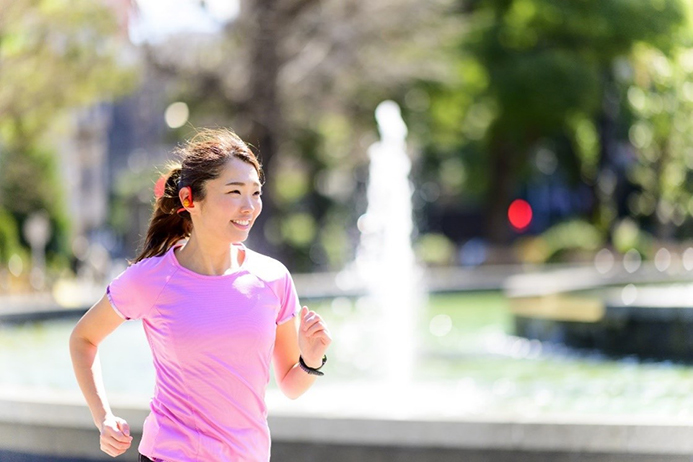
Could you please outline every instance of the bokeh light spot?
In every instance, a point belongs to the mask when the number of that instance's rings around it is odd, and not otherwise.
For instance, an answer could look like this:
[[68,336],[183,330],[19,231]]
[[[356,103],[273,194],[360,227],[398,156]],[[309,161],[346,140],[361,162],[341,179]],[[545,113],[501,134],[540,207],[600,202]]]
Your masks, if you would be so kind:
[[625,305],[632,305],[636,301],[638,293],[636,286],[632,284],[627,284],[623,289],[621,295],[622,300]]
[[8,268],[10,272],[13,276],[18,277],[22,274],[23,270],[23,262],[21,257],[17,254],[13,254],[10,258],[8,264]]
[[623,265],[625,269],[628,273],[633,273],[637,271],[640,267],[642,262],[642,258],[639,252],[635,249],[631,249],[626,252],[623,258]]
[[668,249],[664,248],[660,248],[657,252],[654,259],[655,266],[661,273],[667,270],[671,264],[672,258],[671,254]]
[[441,314],[436,316],[430,321],[429,325],[429,329],[432,334],[437,337],[442,337],[446,335],[451,331],[452,327],[452,320],[449,315]]
[[165,112],[165,120],[168,126],[173,129],[179,128],[183,126],[188,120],[189,116],[189,109],[186,103],[182,102],[175,102],[168,106]]
[[609,272],[613,268],[614,262],[614,257],[611,251],[606,248],[602,248],[595,256],[594,262],[596,270],[601,274],[605,274]]
[[682,257],[683,263],[684,268],[688,271],[689,271],[693,270],[693,248],[689,247],[684,252]]
[[512,202],[508,210],[508,218],[512,226],[517,230],[523,230],[531,223],[532,217],[532,209],[528,202],[521,199],[518,199]]

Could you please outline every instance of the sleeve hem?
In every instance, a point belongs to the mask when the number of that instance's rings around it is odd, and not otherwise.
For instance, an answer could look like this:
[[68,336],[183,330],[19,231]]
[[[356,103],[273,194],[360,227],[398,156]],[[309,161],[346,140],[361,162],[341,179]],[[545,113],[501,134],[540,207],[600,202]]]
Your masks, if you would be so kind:
[[277,326],[281,325],[291,320],[297,316],[297,313],[295,312],[288,317],[281,320],[276,323]]
[[127,317],[117,308],[115,303],[110,292],[110,284],[107,288],[106,294],[112,308],[116,313],[120,317],[125,320],[129,320],[129,318]]

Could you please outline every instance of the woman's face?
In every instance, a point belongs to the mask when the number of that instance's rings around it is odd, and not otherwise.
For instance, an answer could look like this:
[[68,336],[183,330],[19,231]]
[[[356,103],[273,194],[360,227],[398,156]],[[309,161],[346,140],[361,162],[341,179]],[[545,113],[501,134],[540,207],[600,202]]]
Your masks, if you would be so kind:
[[[249,232],[255,220],[262,210],[261,186],[258,174],[254,166],[237,158],[233,158],[227,162],[218,178],[205,182],[206,196],[199,204],[199,210],[192,215],[194,227],[196,231],[219,239],[225,242],[241,242],[246,240]],[[199,202],[195,201],[196,207]]]

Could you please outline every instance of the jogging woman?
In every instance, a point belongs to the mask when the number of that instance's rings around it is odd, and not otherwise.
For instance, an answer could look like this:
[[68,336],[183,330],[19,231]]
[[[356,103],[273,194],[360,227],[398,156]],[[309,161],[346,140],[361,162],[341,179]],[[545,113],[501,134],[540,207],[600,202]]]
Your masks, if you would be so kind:
[[163,190],[159,191],[143,250],[134,263],[109,284],[105,295],[79,320],[69,340],[74,372],[100,434],[101,450],[114,457],[126,452],[132,440],[127,422],[112,413],[105,394],[97,352],[100,342],[126,320],[141,319],[153,357],[156,385],[139,447],[140,461],[193,462],[269,461],[270,438],[264,397],[272,363],[280,390],[294,400],[307,390],[319,375],[331,337],[320,315],[300,305],[292,279],[285,265],[242,245],[262,209],[263,172],[255,155],[239,137],[227,130],[205,130],[177,150],[182,160],[167,173]]

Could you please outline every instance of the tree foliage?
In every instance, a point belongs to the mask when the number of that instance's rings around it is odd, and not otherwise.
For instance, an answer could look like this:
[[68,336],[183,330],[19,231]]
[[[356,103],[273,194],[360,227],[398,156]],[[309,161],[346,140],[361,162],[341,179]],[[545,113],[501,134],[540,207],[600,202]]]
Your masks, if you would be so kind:
[[123,48],[123,38],[113,15],[102,3],[85,0],[0,0],[0,126],[0,210],[7,210],[11,215],[3,214],[2,219],[12,216],[20,227],[24,219],[33,211],[44,209],[49,212],[55,234],[48,249],[55,251],[65,250],[67,224],[61,202],[62,194],[51,140],[46,135],[67,112],[116,96],[128,90],[134,81],[134,63]]
[[347,224],[356,220],[353,204],[359,181],[355,174],[363,170],[368,145],[377,139],[373,110],[384,99],[403,101],[416,80],[438,80],[448,66],[439,45],[455,32],[445,12],[446,2],[388,1],[331,0],[319,2],[313,0],[243,1],[240,16],[226,26],[223,39],[215,43],[204,42],[199,46],[179,46],[175,40],[163,47],[151,47],[150,59],[180,81],[179,93],[173,97],[190,103],[192,126],[228,124],[258,149],[267,171],[265,210],[256,225],[258,230],[264,229],[265,242],[253,244],[271,253],[279,254],[295,268],[306,270],[311,267],[338,268],[351,258],[352,239]]
[[668,56],[651,47],[643,45],[636,49],[632,77],[624,82],[626,102],[633,118],[628,134],[629,140],[638,154],[637,159],[629,173],[629,179],[636,188],[628,198],[629,212],[661,238],[685,237],[684,233],[675,233],[693,214],[693,189],[691,185],[691,169],[693,165],[693,124],[691,120],[693,108],[693,49],[680,47]]
[[[165,47],[152,47],[150,57],[158,67],[179,78],[179,92],[171,97],[190,103],[192,126],[229,124],[259,149],[268,171],[264,236],[300,269],[315,264],[338,268],[348,257],[343,251],[354,243],[347,226],[366,205],[354,201],[363,185],[367,146],[376,139],[372,109],[383,99],[394,99],[402,105],[410,130],[410,142],[422,151],[415,174],[419,187],[414,198],[421,210],[481,209],[485,217],[484,235],[504,244],[511,238],[505,214],[511,199],[523,195],[533,183],[554,182],[578,192],[584,204],[573,211],[608,238],[628,208],[621,202],[639,185],[633,162],[624,167],[624,157],[635,156],[647,172],[651,168],[639,157],[647,153],[631,143],[634,125],[651,123],[629,105],[632,85],[649,95],[643,76],[656,64],[655,55],[674,61],[684,48],[689,5],[683,0],[585,0],[559,3],[549,0],[481,0],[424,2],[283,0],[243,2],[240,16],[225,27],[222,41],[201,41],[197,46],[173,41]],[[682,195],[673,209],[683,209]],[[557,164],[547,171],[540,163]]]
[[[537,151],[549,145],[558,162],[558,174],[569,184],[582,183],[594,188],[600,171],[613,155],[613,134],[624,121],[610,112],[609,100],[619,96],[619,72],[632,66],[635,51],[642,43],[666,56],[677,47],[687,13],[683,1],[655,1],[587,0],[576,2],[558,2],[547,0],[479,0],[467,3],[462,19],[469,27],[460,34],[457,57],[459,78],[451,84],[434,88],[431,94],[431,132],[454,143],[439,153],[434,143],[428,149],[441,159],[433,167],[446,168],[446,160],[451,154],[461,159],[471,184],[458,184],[457,193],[470,186],[484,196],[487,213],[487,236],[504,243],[510,235],[505,214],[510,201],[519,195],[536,171],[533,167]],[[590,220],[598,220],[599,206]],[[601,228],[608,229],[613,216]]]

